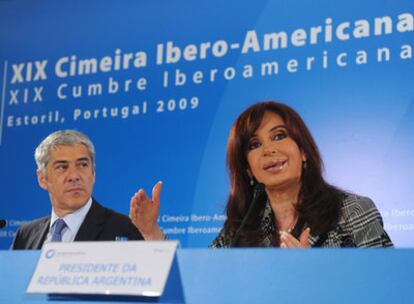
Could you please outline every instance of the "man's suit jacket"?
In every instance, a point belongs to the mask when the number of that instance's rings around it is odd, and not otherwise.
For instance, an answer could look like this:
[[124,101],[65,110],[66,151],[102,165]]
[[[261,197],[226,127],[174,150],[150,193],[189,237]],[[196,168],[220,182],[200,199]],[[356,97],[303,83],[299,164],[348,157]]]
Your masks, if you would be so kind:
[[[125,237],[129,240],[142,240],[143,238],[139,231],[132,223],[128,217],[113,210],[104,207],[93,199],[92,205],[79,229],[74,241],[113,241],[117,237]],[[50,221],[50,216],[48,216],[23,225],[18,229],[11,248],[14,249],[41,249],[49,231]]]

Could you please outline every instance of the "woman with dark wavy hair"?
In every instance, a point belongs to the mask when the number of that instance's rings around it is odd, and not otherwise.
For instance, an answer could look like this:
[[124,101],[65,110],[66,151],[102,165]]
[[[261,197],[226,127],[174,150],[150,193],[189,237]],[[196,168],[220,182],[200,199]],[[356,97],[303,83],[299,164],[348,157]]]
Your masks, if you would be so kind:
[[[241,114],[232,127],[227,148],[227,161],[230,177],[231,188],[226,208],[227,219],[222,230],[210,247],[279,247],[288,248],[303,247],[389,247],[394,246],[383,228],[382,219],[373,202],[368,198],[345,192],[330,185],[324,180],[322,173],[323,165],[316,143],[302,119],[294,110],[285,104],[270,101],[254,104]],[[156,223],[159,212],[159,198],[162,184],[158,183],[153,190],[153,200],[150,200],[142,189],[131,198],[130,218],[146,239],[163,239],[163,234]]]
[[[233,125],[228,142],[227,157],[231,188],[227,206],[227,219],[220,234],[212,243],[212,247],[249,246],[272,247],[389,247],[393,245],[383,228],[381,216],[373,203],[370,199],[342,191],[328,184],[322,176],[323,165],[317,145],[301,117],[291,108],[284,104],[270,101],[254,104],[242,113]],[[253,199],[257,183],[264,184],[264,190],[258,197]],[[254,205],[248,214],[249,207],[254,200]],[[244,219],[245,223],[242,228],[239,227]]]

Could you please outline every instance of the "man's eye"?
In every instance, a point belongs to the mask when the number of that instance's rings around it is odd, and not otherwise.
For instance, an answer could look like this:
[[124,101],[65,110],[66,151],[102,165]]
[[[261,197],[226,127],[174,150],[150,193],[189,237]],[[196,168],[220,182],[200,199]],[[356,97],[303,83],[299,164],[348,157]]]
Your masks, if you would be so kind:
[[78,165],[82,168],[86,168],[90,166],[89,165],[87,162],[83,162]]
[[258,142],[253,142],[249,144],[249,150],[253,150],[259,147],[260,147],[260,143]]
[[67,167],[67,165],[61,164],[62,165],[57,165],[55,168],[55,170],[60,171],[64,171]]

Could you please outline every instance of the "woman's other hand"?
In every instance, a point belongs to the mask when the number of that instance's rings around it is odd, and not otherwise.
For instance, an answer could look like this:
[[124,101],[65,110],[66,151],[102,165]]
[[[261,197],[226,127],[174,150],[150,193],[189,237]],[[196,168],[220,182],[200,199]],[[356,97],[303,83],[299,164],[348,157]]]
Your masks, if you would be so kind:
[[149,198],[143,189],[139,189],[132,197],[130,201],[130,218],[133,223],[139,230],[143,236],[145,240],[164,240],[165,236],[158,225],[157,222],[159,216],[160,206],[160,195],[162,187],[162,182],[160,181],[155,184],[152,190],[152,200]]

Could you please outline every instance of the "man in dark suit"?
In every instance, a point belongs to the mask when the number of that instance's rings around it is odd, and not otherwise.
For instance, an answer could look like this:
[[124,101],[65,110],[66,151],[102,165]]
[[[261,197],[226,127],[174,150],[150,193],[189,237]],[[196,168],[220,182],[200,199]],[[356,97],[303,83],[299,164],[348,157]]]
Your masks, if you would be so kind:
[[137,240],[144,239],[141,234],[128,217],[102,206],[91,196],[95,179],[95,151],[92,143],[86,135],[74,130],[65,130],[52,133],[42,141],[35,151],[35,157],[37,165],[37,176],[40,187],[48,191],[52,207],[51,215],[31,222],[21,226],[17,232],[11,249],[40,249],[45,242],[60,241],[68,242],[77,241],[108,241],[120,239]]

